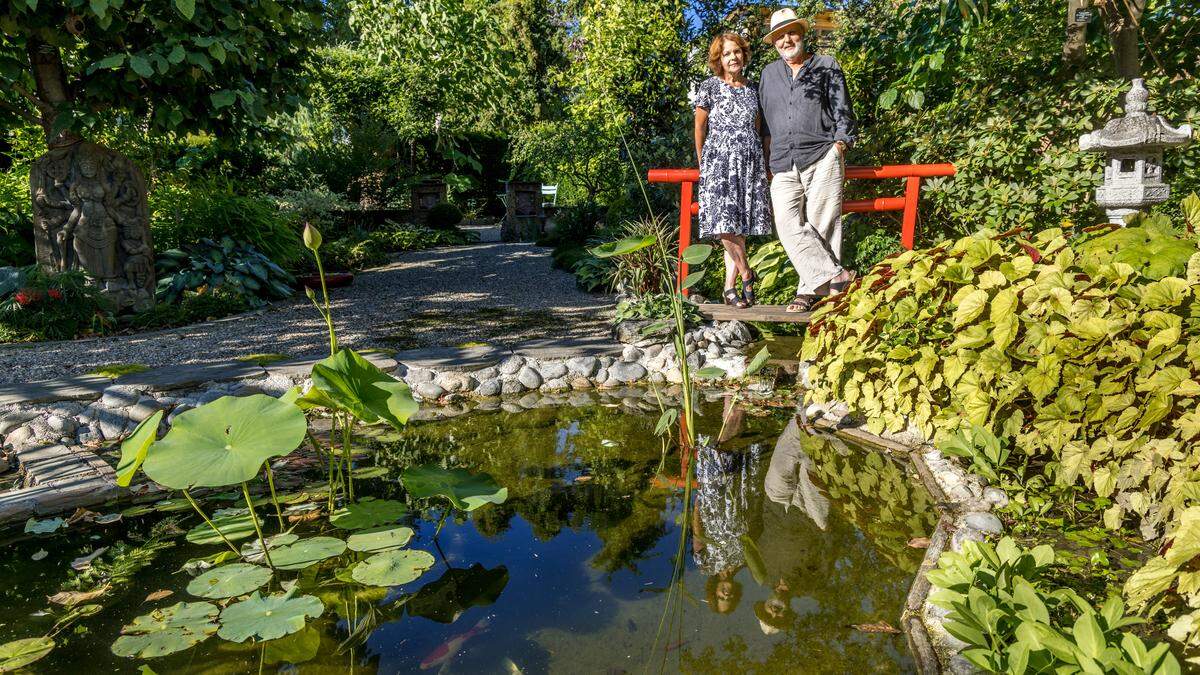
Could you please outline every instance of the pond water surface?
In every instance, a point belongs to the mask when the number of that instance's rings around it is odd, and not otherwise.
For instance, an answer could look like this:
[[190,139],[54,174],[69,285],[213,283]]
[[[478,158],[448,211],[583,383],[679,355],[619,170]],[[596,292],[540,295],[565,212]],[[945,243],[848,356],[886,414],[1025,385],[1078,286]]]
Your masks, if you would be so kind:
[[[745,411],[715,401],[704,406],[698,431],[705,443],[685,460],[653,433],[658,414],[617,406],[537,408],[519,413],[475,412],[448,420],[412,423],[405,431],[376,438],[358,465],[384,467],[387,474],[355,483],[358,492],[409,502],[416,536],[408,546],[434,553],[436,565],[410,584],[389,589],[341,585],[317,568],[345,563],[334,560],[298,573],[302,590],[323,600],[326,612],[297,634],[265,644],[224,642],[215,636],[186,651],[144,662],[118,658],[109,651],[122,625],[152,609],[189,599],[184,562],[220,549],[189,544],[179,535],[163,537],[171,546],[145,556],[149,563],[97,600],[105,609],[60,632],[56,650],[31,668],[38,672],[136,672],[143,663],[159,673],[324,672],[444,673],[801,672],[907,672],[913,669],[902,635],[864,631],[852,626],[885,622],[898,627],[902,604],[923,552],[907,545],[911,538],[928,536],[936,520],[928,496],[906,467],[876,451],[802,431],[789,414]],[[45,597],[71,588],[71,561],[120,539],[98,562],[143,543],[155,524],[174,516],[184,531],[200,521],[193,511],[181,510],[126,518],[116,525],[73,525],[60,534],[12,540],[0,550],[0,641],[45,634],[53,624]],[[409,498],[395,477],[402,468],[433,460],[488,473],[509,490],[506,503],[450,516],[434,540],[442,509]],[[685,509],[684,471],[695,476]],[[172,591],[171,596],[146,601],[155,591]],[[674,562],[682,551],[682,576]]]

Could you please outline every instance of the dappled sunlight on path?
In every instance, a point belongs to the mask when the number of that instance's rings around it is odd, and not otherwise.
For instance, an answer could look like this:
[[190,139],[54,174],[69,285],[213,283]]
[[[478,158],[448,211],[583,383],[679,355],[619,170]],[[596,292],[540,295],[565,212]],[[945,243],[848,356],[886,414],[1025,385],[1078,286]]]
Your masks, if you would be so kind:
[[[488,243],[399,254],[391,264],[363,272],[350,287],[330,290],[333,313],[341,344],[359,349],[372,348],[398,349],[479,341],[501,345],[524,339],[594,335],[607,329],[611,298],[579,292],[571,275],[551,268],[550,251],[527,244]],[[86,340],[0,347],[0,382],[34,381],[85,373],[108,363],[135,363],[151,366],[212,363],[257,353],[279,353],[291,356],[319,355],[327,344],[324,322],[301,293],[265,310],[218,321],[145,334],[116,336]]]

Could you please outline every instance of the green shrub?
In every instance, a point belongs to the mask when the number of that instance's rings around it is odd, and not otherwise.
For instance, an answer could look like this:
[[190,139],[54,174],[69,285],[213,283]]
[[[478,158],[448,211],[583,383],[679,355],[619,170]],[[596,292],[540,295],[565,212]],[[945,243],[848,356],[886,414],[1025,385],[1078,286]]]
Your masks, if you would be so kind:
[[33,225],[32,221],[27,172],[21,171],[0,172],[0,266],[11,265],[18,266],[27,265],[34,262],[34,253],[31,241]]
[[[576,264],[577,276],[581,270],[599,277],[588,283],[596,283],[596,288],[615,290],[625,295],[637,297],[648,293],[658,293],[663,287],[663,276],[672,274],[670,270],[663,269],[659,262],[656,252],[652,246],[629,254],[608,258],[598,263],[582,260]],[[673,224],[664,218],[653,215],[639,219],[625,221],[622,225],[601,232],[589,242],[588,249],[611,242],[629,238],[657,237],[670,252],[677,248],[677,233]]]
[[272,198],[280,210],[289,216],[289,221],[297,223],[309,223],[326,234],[333,232],[341,223],[340,213],[357,209],[357,205],[352,203],[325,187],[315,189],[286,190]]
[[20,269],[0,268],[0,342],[63,340],[106,332],[113,324],[111,305],[82,272],[47,273],[35,265]]
[[[1200,255],[1197,239],[1172,227],[1164,216],[1143,216],[1118,229],[1103,228],[1068,239],[1060,229],[1046,229],[1030,238],[984,232],[930,249],[903,253],[882,262],[847,293],[817,306],[801,356],[813,363],[810,394],[817,401],[842,400],[864,417],[871,432],[902,431],[912,425],[937,443],[946,443],[958,430],[970,425],[981,426],[1014,449],[1009,455],[992,448],[983,452],[993,463],[1024,463],[1058,486],[1084,485],[1103,501],[1103,525],[1113,531],[1134,520],[1146,538],[1165,533],[1175,539],[1171,551],[1193,551],[1185,559],[1166,556],[1152,560],[1126,581],[1125,596],[1139,609],[1167,593],[1150,611],[1165,611],[1189,646],[1200,646],[1193,615],[1178,616],[1180,606],[1200,604],[1200,584],[1188,565],[1200,551],[1200,527],[1186,526],[1191,513],[1200,523],[1200,453],[1190,451],[1200,432],[1198,368],[1200,364]],[[1200,223],[1200,199],[1193,196],[1180,202],[1189,224]]]
[[184,293],[177,303],[159,302],[150,310],[118,318],[120,328],[138,331],[154,330],[186,325],[221,318],[248,311],[251,307],[245,296],[219,289],[212,292],[197,293],[189,291]]
[[[322,248],[323,263],[327,270],[354,271],[384,265],[389,261],[390,254],[398,252],[422,250],[438,246],[461,245],[478,241],[477,235],[453,228],[447,229],[431,229],[427,227],[386,221],[384,228],[369,232],[361,229],[353,229],[344,236],[327,243]],[[306,273],[316,273],[315,262],[310,259],[300,268]]]
[[198,243],[203,239],[218,240],[227,236],[236,241],[248,243],[274,261],[286,267],[302,259],[304,251],[299,234],[299,225],[293,215],[280,211],[269,198],[238,193],[230,181],[219,179],[209,179],[183,184],[163,181],[150,192],[151,224],[156,250],[181,249]]
[[249,244],[235,241],[226,235],[218,242],[205,238],[183,250],[174,249],[159,253],[156,263],[158,281],[156,296],[160,302],[173,303],[179,301],[187,291],[205,290],[209,292],[221,290],[232,295],[244,297],[250,306],[259,307],[271,300],[289,297],[293,293],[290,285],[295,281],[293,277]]
[[1121,629],[1143,623],[1142,619],[1125,615],[1125,605],[1118,596],[1111,596],[1098,611],[1071,588],[1051,588],[1042,578],[1056,557],[1052,548],[1045,545],[1024,551],[1009,537],[997,543],[965,541],[962,552],[944,551],[938,559],[938,568],[926,573],[934,588],[928,600],[949,612],[944,624],[950,634],[968,644],[960,654],[977,667],[992,673],[1042,673],[1051,672],[1179,674],[1180,665],[1165,643],[1147,645],[1141,638]]
[[586,203],[577,205],[559,207],[554,216],[555,228],[553,234],[540,244],[557,246],[570,245],[583,245],[593,236],[598,225],[604,222],[605,210],[599,205],[592,203]]
[[430,228],[437,229],[447,229],[455,226],[462,222],[463,218],[461,210],[457,205],[446,202],[439,202],[430,209],[426,216],[426,223]]

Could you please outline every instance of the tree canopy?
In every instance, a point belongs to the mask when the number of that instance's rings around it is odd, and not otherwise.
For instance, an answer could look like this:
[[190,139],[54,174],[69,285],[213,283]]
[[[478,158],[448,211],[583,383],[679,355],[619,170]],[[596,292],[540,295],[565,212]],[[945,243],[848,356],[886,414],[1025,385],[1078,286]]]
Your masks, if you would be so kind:
[[272,113],[293,108],[301,81],[297,78],[303,58],[321,24],[322,2],[313,0],[11,0],[0,13],[0,91],[0,112],[9,124],[17,119],[42,125],[49,141],[63,134],[70,136],[101,128],[119,116],[138,120],[161,132],[186,132],[262,125]]

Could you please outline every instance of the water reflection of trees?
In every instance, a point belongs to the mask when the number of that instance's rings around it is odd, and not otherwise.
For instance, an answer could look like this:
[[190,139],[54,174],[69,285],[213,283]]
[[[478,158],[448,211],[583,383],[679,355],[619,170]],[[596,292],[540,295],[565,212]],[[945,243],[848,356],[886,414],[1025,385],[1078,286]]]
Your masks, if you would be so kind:
[[[635,570],[669,529],[663,515],[676,495],[652,482],[663,459],[662,439],[653,434],[656,417],[623,409],[597,406],[588,408],[540,408],[513,414],[501,412],[469,415],[441,421],[416,424],[377,446],[378,462],[398,468],[432,461],[487,472],[510,491],[507,502],[472,513],[474,527],[484,536],[497,537],[509,528],[512,518],[519,515],[541,541],[551,539],[565,529],[576,531],[592,530],[602,543],[590,564],[608,573],[623,569]],[[752,420],[743,435],[731,443],[743,444],[775,437],[780,423],[771,419]],[[667,471],[679,469],[678,459],[666,462]],[[401,498],[393,486],[393,498]]]

